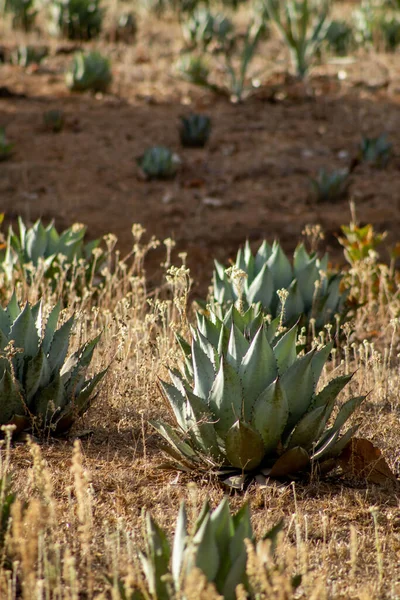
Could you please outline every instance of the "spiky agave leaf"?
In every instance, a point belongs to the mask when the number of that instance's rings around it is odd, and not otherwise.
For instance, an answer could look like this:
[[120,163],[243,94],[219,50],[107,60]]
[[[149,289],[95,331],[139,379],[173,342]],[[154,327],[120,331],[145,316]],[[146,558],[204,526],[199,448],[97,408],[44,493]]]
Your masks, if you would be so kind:
[[[223,322],[213,313],[198,316],[198,326],[193,332],[191,345],[181,343],[185,356],[185,361],[190,363],[193,376],[187,377],[187,370],[171,372],[171,383],[162,382],[162,387],[179,427],[173,428],[161,422],[152,422],[168,444],[163,448],[187,471],[211,470],[222,475],[233,477],[241,473],[248,477],[256,475],[260,471],[283,476],[306,470],[312,461],[321,463],[328,458],[334,457],[349,434],[340,437],[344,425],[363,400],[365,396],[349,399],[341,408],[332,422],[338,396],[352,376],[341,376],[333,379],[317,394],[318,382],[333,345],[332,343],[299,356],[297,352],[297,325],[277,335],[274,322],[268,326],[253,309],[242,315],[232,306]],[[258,329],[254,330],[249,314],[255,319]]]
[[[300,317],[307,324],[311,317],[315,319],[317,330],[333,321],[336,313],[345,318],[348,309],[346,302],[348,291],[342,291],[342,275],[328,272],[328,255],[320,258],[315,254],[309,254],[305,249],[303,244],[298,245],[294,253],[292,265],[277,241],[271,247],[265,240],[254,256],[248,242],[237,253],[235,267],[246,273],[241,300],[245,309],[259,302],[264,310],[275,318],[281,315],[282,305],[277,292],[281,289],[286,289],[288,293],[283,309],[283,322],[288,325],[294,324]],[[238,292],[234,282],[234,277],[230,277],[222,265],[216,261],[213,277],[213,291],[212,302],[217,303],[224,308],[238,302]]]
[[75,321],[73,316],[57,329],[60,306],[54,306],[44,326],[42,322],[42,307],[40,302],[31,307],[27,302],[23,308],[19,306],[14,295],[6,308],[0,307],[0,415],[0,425],[15,423],[18,429],[33,429],[37,432],[63,433],[69,429],[77,418],[87,410],[92,400],[95,388],[104,376],[107,370],[100,372],[87,381],[86,376],[99,337],[87,343],[67,359],[71,330]]

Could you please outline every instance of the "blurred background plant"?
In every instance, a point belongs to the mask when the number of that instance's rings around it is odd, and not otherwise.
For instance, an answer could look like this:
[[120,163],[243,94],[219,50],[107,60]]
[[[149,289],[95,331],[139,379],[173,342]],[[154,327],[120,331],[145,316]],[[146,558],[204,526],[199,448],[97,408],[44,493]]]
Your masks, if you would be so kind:
[[106,92],[111,84],[112,78],[110,63],[108,59],[103,56],[98,52],[93,51],[87,53],[79,52],[75,54],[65,77],[67,87],[72,91],[84,92],[89,90],[95,92]]
[[316,178],[310,179],[314,199],[318,203],[328,203],[340,201],[347,196],[351,182],[349,177],[349,173],[348,169],[344,169],[329,171],[324,168],[320,169]]
[[71,40],[89,40],[98,36],[101,31],[104,13],[104,9],[101,6],[101,0],[55,0],[48,3],[48,25],[49,31],[52,35],[64,37]]

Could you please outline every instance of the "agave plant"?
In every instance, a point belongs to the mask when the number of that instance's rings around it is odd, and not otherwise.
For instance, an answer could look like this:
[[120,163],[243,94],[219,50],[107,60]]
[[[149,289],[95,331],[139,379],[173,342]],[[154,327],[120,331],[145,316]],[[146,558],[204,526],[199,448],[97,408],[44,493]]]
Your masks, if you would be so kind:
[[73,91],[84,91],[88,90],[104,92],[107,90],[112,80],[112,76],[109,61],[99,53],[94,51],[88,53],[78,52],[74,57],[66,76],[66,84],[69,89]]
[[181,57],[176,66],[177,70],[181,76],[183,78],[193,84],[205,87],[212,87],[208,80],[210,71],[207,62],[203,56],[189,55],[185,55]]
[[167,600],[184,591],[185,581],[190,572],[196,567],[202,571],[210,583],[214,583],[215,587],[225,600],[234,600],[236,596],[235,589],[241,583],[246,586],[246,570],[247,554],[245,540],[253,541],[253,536],[248,505],[246,504],[232,517],[226,497],[213,512],[209,502],[205,502],[195,524],[193,534],[189,535],[185,503],[181,504],[175,530],[172,552],[165,533],[152,518],[150,514],[146,514],[146,551],[140,555],[143,569],[151,596],[160,600]]
[[309,179],[316,202],[321,203],[327,203],[341,200],[347,196],[350,183],[349,173],[348,169],[341,169],[332,171],[328,171],[325,169],[320,169],[316,178]]
[[63,110],[59,109],[51,109],[43,112],[43,123],[45,128],[50,131],[54,133],[59,133],[63,129],[65,122],[65,115]]
[[292,477],[317,465],[324,471],[335,465],[335,459],[355,433],[357,425],[352,426],[340,437],[343,426],[363,400],[364,396],[352,398],[343,404],[333,420],[331,418],[340,392],[350,380],[352,375],[339,376],[331,380],[322,390],[318,391],[318,380],[332,348],[332,343],[301,356],[297,354],[297,325],[279,336],[271,337],[271,330],[263,324],[252,334],[259,321],[247,323],[242,333],[242,318],[232,307],[223,323],[215,315],[199,317],[198,327],[192,332],[192,342],[183,346],[185,361],[182,371],[170,371],[172,383],[162,382],[162,388],[174,415],[178,427],[172,427],[163,421],[152,421],[153,425],[168,443],[162,447],[173,459],[174,467],[188,471],[211,471],[223,478],[226,484],[241,488],[246,481],[258,475],[269,477]]
[[312,61],[318,49],[325,38],[326,33],[329,22],[330,0],[287,0],[281,3],[274,0],[264,0],[270,19],[288,47],[297,75],[302,78],[307,75]]
[[188,147],[204,147],[209,138],[211,129],[211,120],[209,116],[198,114],[191,114],[186,117],[181,117],[180,139],[183,146]]
[[93,252],[100,245],[100,240],[95,240],[86,244],[83,241],[87,228],[80,224],[75,224],[59,234],[52,221],[49,225],[44,226],[39,218],[31,228],[27,228],[20,217],[18,221],[19,230],[18,236],[10,225],[4,250],[0,250],[0,271],[4,271],[8,281],[12,281],[16,271],[23,271],[29,281],[30,277],[25,265],[38,266],[40,261],[44,261],[45,275],[50,279],[54,279],[56,273],[63,271],[64,277],[67,264],[72,276],[73,267],[81,261],[85,261],[85,268],[88,278],[92,278],[95,272],[99,271],[104,262],[104,256],[95,258]]
[[[223,307],[239,301],[246,307],[260,302],[264,310],[274,318],[281,314],[283,323],[292,324],[300,318],[306,323],[314,317],[317,330],[332,321],[336,314],[345,316],[347,292],[341,292],[342,275],[328,273],[328,254],[320,258],[315,254],[308,254],[303,244],[298,245],[294,253],[292,265],[278,242],[274,241],[272,248],[265,240],[254,256],[248,242],[238,251],[234,267],[245,275],[242,287],[238,288],[234,272],[225,269],[223,265],[216,261],[213,277],[213,299]],[[288,290],[283,296],[277,292],[283,289]]]
[[48,48],[44,46],[20,45],[11,55],[11,63],[24,67],[26,67],[32,64],[40,64],[43,59],[48,55]]
[[41,301],[31,307],[27,302],[22,309],[19,305],[14,294],[6,308],[0,307],[0,425],[14,423],[18,430],[28,429],[41,433],[63,434],[69,430],[78,416],[82,415],[89,407],[93,399],[94,389],[104,376],[107,370],[101,371],[89,380],[84,379],[100,336],[88,342],[68,358],[69,339],[75,320],[74,315],[57,329],[57,325],[61,308],[60,303],[52,309],[44,326],[43,322]]
[[98,36],[101,30],[104,12],[100,5],[100,0],[56,0],[48,4],[49,12],[49,30],[52,35],[63,36],[71,40],[89,40]]
[[378,168],[382,168],[386,167],[392,155],[393,149],[393,145],[389,142],[385,133],[375,138],[363,137],[359,149],[359,157],[362,161],[376,165]]
[[350,24],[342,20],[332,20],[326,32],[326,41],[329,47],[336,55],[341,56],[347,55],[349,51],[354,44],[354,40],[353,29]]
[[214,41],[222,47],[227,47],[230,43],[229,37],[233,31],[233,24],[228,18],[220,14],[214,14],[204,7],[201,7],[196,10],[186,19],[182,23],[182,30],[184,38],[187,44],[191,46],[198,47],[205,51],[208,47],[210,43]]
[[180,164],[180,159],[178,155],[174,153],[168,148],[161,146],[156,146],[146,150],[143,155],[137,159],[137,163],[146,177],[150,179],[165,179],[174,177]]

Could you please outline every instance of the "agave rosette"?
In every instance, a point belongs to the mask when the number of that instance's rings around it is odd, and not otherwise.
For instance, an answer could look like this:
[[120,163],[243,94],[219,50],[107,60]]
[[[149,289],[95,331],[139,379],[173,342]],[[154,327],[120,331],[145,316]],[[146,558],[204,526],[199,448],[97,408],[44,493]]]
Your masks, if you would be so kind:
[[74,315],[57,329],[61,307],[58,303],[52,310],[43,325],[41,301],[31,307],[27,302],[21,310],[14,294],[6,308],[0,307],[0,425],[15,423],[18,430],[31,429],[37,432],[64,433],[71,427],[75,420],[87,410],[93,398],[95,388],[105,374],[106,370],[99,372],[90,379],[86,379],[86,373],[90,364],[99,336],[88,342],[67,358],[71,331],[75,321]]
[[151,422],[168,443],[162,447],[174,460],[174,466],[188,471],[209,469],[224,477],[228,484],[241,486],[245,480],[260,473],[270,477],[291,476],[309,469],[312,464],[331,465],[357,430],[357,424],[351,427],[341,436],[343,426],[365,397],[355,397],[345,402],[333,417],[338,395],[351,378],[351,374],[333,378],[321,391],[317,391],[318,381],[332,348],[332,343],[298,356],[297,335],[297,324],[283,334],[278,333],[279,320],[264,324],[262,315],[253,308],[242,315],[232,306],[223,321],[211,313],[210,318],[198,315],[198,327],[192,331],[191,345],[180,340],[184,356],[184,365],[181,371],[170,371],[171,383],[161,382],[162,389],[173,411],[177,427],[158,421]]
[[100,240],[94,240],[84,244],[84,239],[86,232],[86,227],[81,224],[77,223],[59,233],[52,220],[46,227],[39,218],[32,227],[27,228],[22,219],[18,217],[19,234],[15,233],[11,225],[9,228],[6,243],[4,249],[0,251],[0,271],[3,271],[8,281],[13,281],[16,271],[24,271],[29,282],[30,278],[28,265],[36,267],[43,261],[45,276],[52,280],[56,273],[68,269],[68,276],[72,275],[72,267],[83,261],[88,279],[95,273],[98,273],[104,263],[104,251],[99,249],[100,258],[95,259],[93,251],[99,247]]
[[[238,251],[235,266],[247,274],[241,300],[246,307],[259,302],[265,311],[275,317],[282,312],[282,304],[277,292],[282,289],[286,289],[288,293],[284,306],[284,324],[293,324],[301,317],[308,322],[310,318],[314,318],[318,329],[331,322],[337,313],[344,317],[348,308],[346,304],[348,291],[342,291],[342,275],[329,273],[327,253],[321,259],[315,254],[309,254],[305,249],[303,244],[298,245],[294,253],[292,265],[279,243],[275,241],[271,247],[265,240],[254,256],[248,242]],[[213,277],[213,297],[216,302],[223,306],[235,303],[238,299],[238,293],[234,283],[223,265],[216,261]]]

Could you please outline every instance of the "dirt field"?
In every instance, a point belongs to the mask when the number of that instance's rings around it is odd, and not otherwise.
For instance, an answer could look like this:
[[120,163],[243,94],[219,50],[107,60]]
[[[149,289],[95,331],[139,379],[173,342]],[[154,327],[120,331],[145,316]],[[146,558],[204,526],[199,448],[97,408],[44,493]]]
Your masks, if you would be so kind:
[[[394,146],[395,156],[385,171],[361,164],[353,173],[350,191],[362,222],[372,222],[378,230],[388,230],[397,241],[400,219],[398,185],[400,181],[400,151],[397,133],[400,127],[400,65],[397,55],[356,54],[348,65],[332,64],[316,68],[307,89],[285,76],[286,55],[274,39],[263,44],[261,53],[253,67],[268,70],[256,95],[242,104],[231,104],[228,99],[180,81],[171,67],[179,55],[179,27],[169,21],[140,22],[137,42],[134,46],[100,44],[101,50],[112,58],[114,79],[110,95],[69,94],[62,75],[70,60],[69,54],[57,54],[69,45],[48,41],[53,51],[41,66],[26,69],[5,64],[0,67],[1,82],[13,95],[0,100],[0,123],[16,146],[13,159],[1,165],[0,185],[1,209],[10,220],[20,214],[28,220],[54,218],[60,228],[78,220],[88,225],[90,238],[112,231],[118,236],[123,253],[131,248],[131,223],[138,222],[159,238],[174,237],[180,250],[188,251],[194,278],[202,283],[209,281],[213,257],[226,260],[247,237],[255,243],[278,237],[287,249],[294,248],[306,223],[320,223],[327,233],[327,249],[335,255],[338,245],[335,238],[341,224],[349,223],[348,199],[333,204],[315,203],[308,178],[315,177],[320,168],[333,169],[347,167],[355,156],[362,135],[375,136],[386,131]],[[180,173],[173,181],[145,181],[141,178],[135,160],[149,145],[164,144],[178,152],[184,162]],[[213,125],[209,146],[202,151],[180,148],[178,132],[179,116],[192,111],[210,114]],[[66,128],[59,134],[47,133],[42,126],[42,113],[49,108],[63,108],[67,118]],[[16,40],[11,36],[5,47],[12,48]]]

